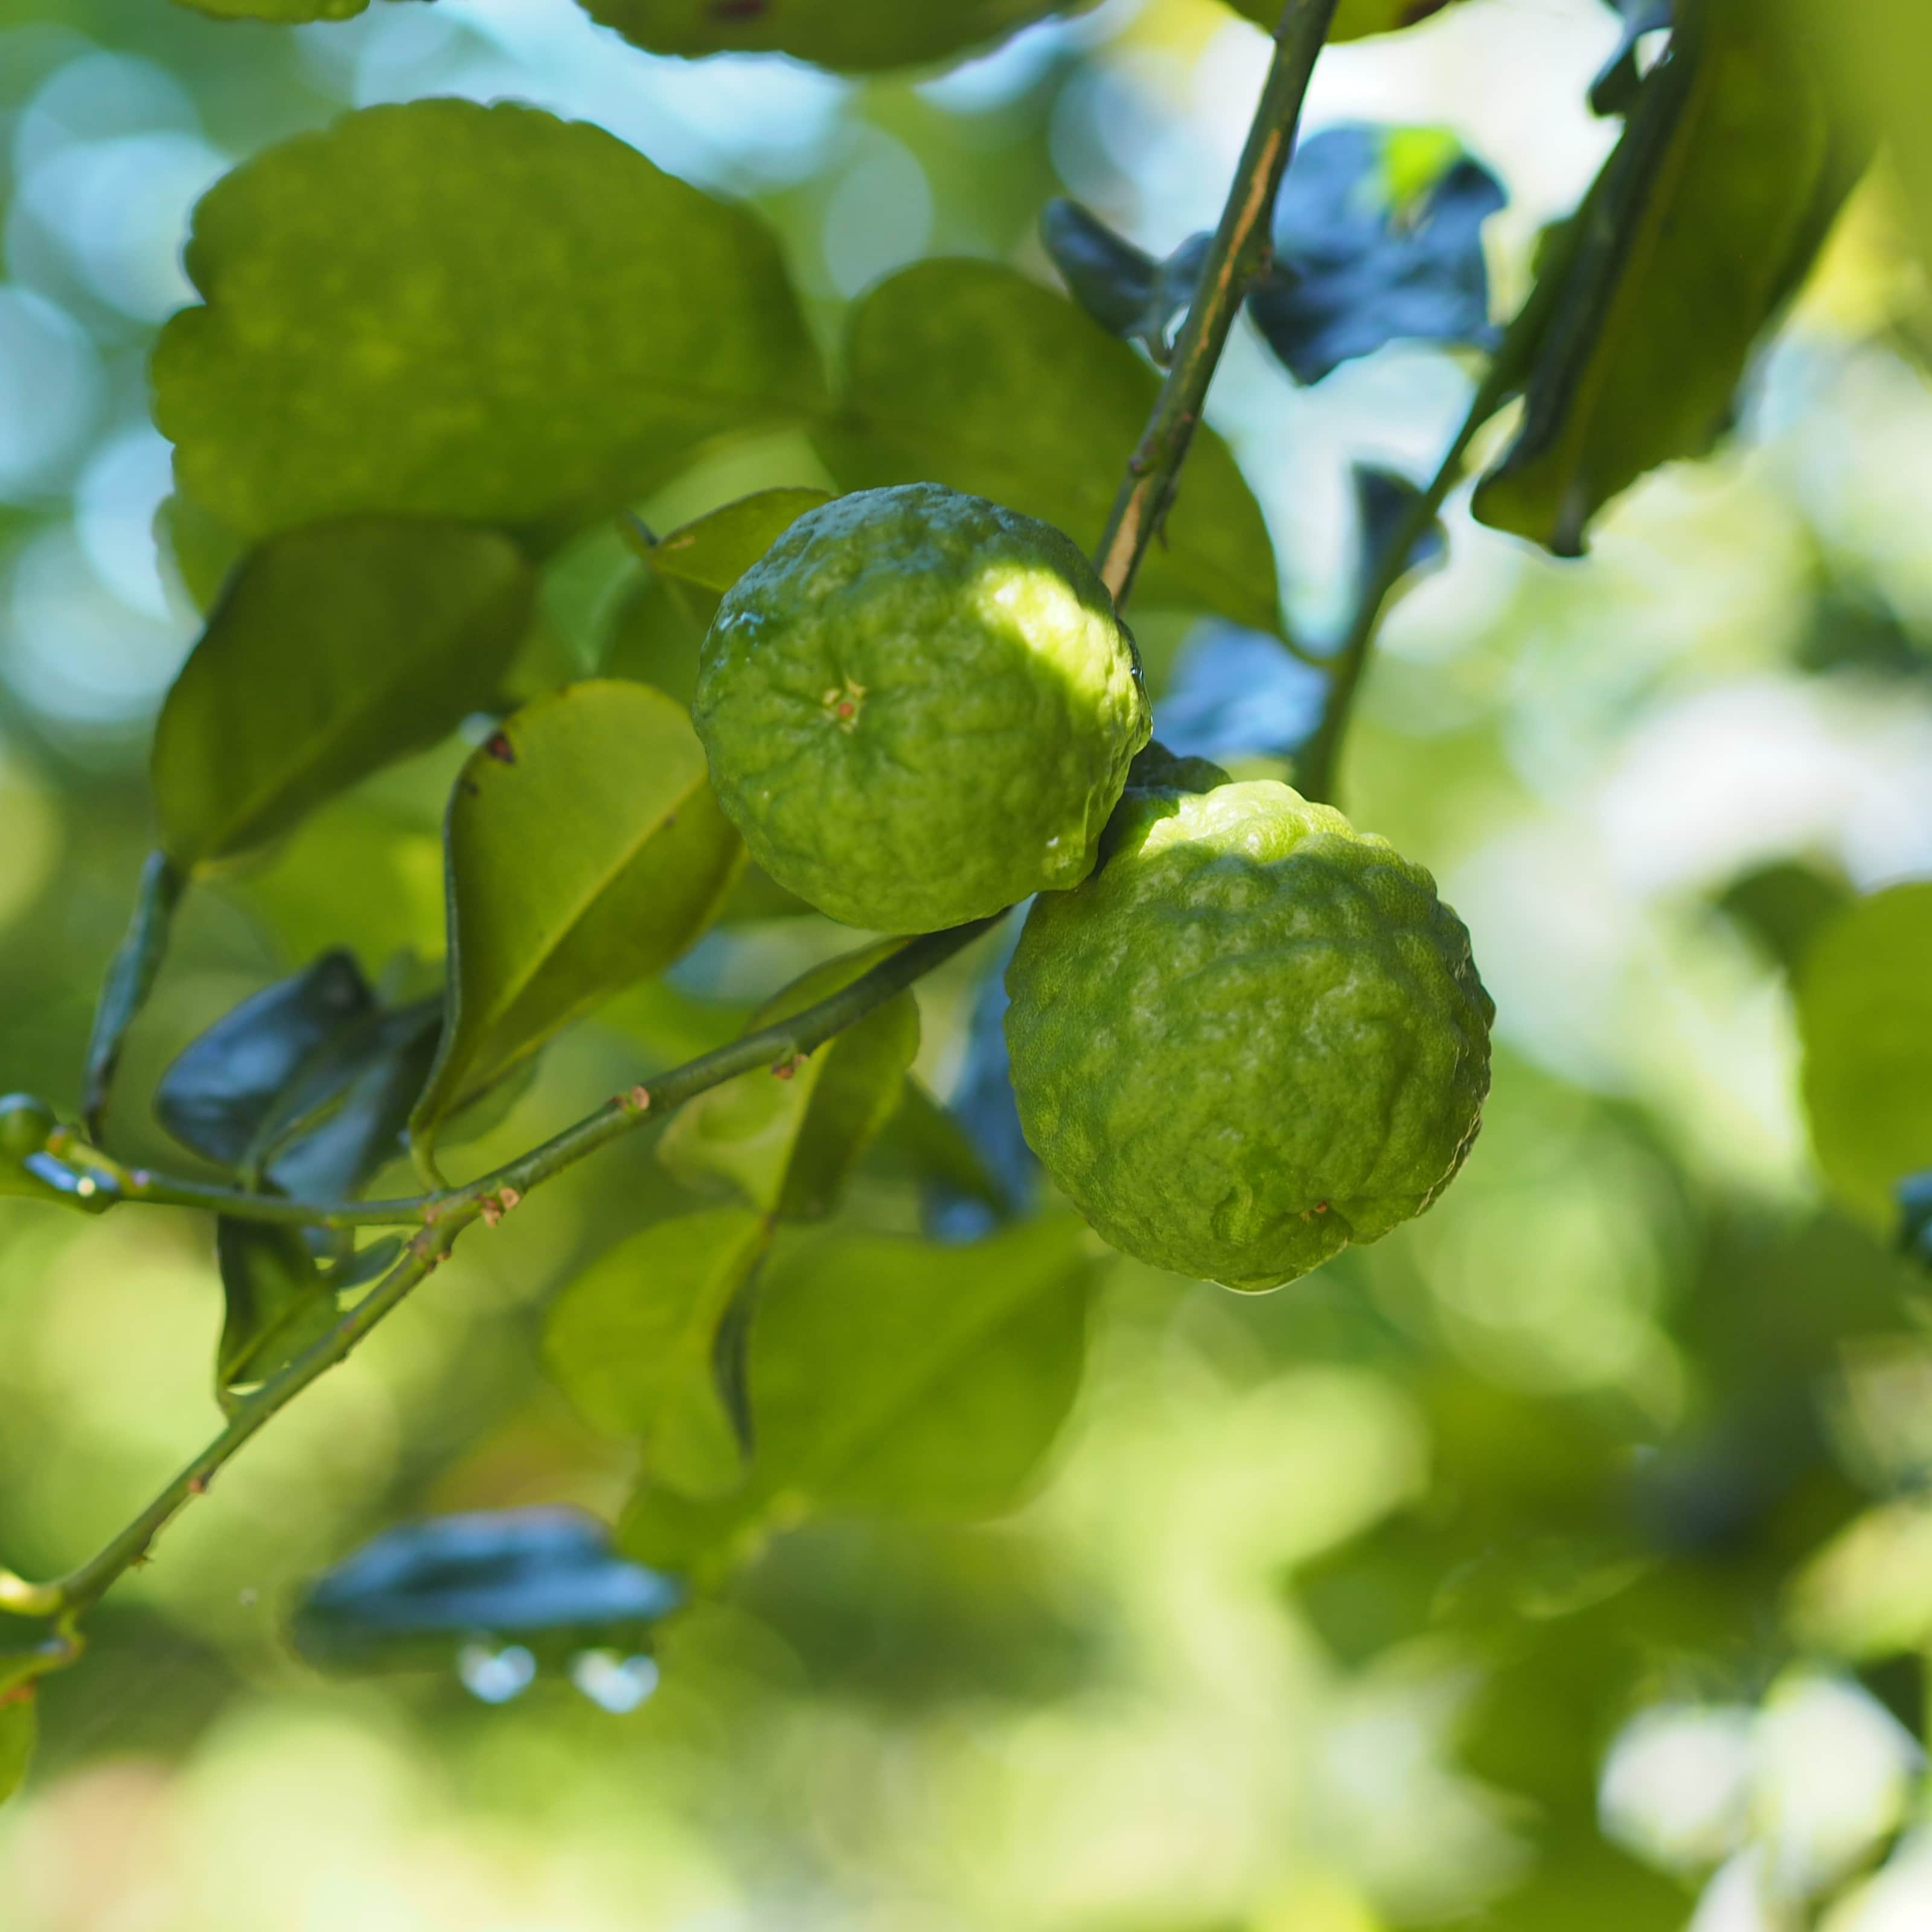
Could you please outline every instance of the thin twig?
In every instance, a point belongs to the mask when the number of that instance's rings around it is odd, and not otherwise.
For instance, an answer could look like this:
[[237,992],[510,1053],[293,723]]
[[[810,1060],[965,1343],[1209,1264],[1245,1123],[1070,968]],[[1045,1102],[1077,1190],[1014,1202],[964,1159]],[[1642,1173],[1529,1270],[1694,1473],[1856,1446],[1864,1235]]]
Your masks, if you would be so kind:
[[1276,50],[1233,183],[1153,416],[1133,455],[1096,556],[1100,572],[1119,605],[1126,604],[1146,553],[1165,525],[1209,386],[1243,301],[1270,259],[1273,212],[1312,72],[1339,0],[1290,0],[1275,35]]

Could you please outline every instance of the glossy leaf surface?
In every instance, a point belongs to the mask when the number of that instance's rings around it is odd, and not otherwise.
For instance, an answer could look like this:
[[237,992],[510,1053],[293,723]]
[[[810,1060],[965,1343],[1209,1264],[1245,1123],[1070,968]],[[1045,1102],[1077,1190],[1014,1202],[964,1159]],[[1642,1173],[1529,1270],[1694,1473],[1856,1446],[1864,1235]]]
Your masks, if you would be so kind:
[[246,999],[190,1044],[168,1067],[155,1091],[155,1113],[174,1138],[209,1160],[231,1168],[242,1167],[258,1152],[277,1102],[332,1042],[375,1014],[375,998],[352,956],[339,950],[324,955],[310,966]]
[[840,70],[862,72],[933,62],[992,44],[1048,15],[1081,10],[1094,0],[582,0],[591,16],[652,52],[688,56],[725,52],[778,52]]
[[151,772],[164,848],[179,867],[202,866],[259,846],[292,828],[306,812],[389,762],[436,743],[489,698],[529,622],[533,584],[528,564],[504,537],[449,524],[398,518],[355,518],[272,538],[250,554],[229,583],[165,702],[156,728]]
[[699,444],[723,434],[796,420],[820,404],[823,376],[771,234],[756,218],[672,178],[604,130],[522,106],[435,98],[368,109],[260,153],[220,182],[198,206],[186,265],[205,304],[178,313],[164,328],[154,360],[157,423],[176,445],[182,487],[219,518],[254,536],[358,511],[404,512],[517,525],[575,524],[622,506],[674,472]]
[[467,1636],[513,1637],[544,1656],[566,1656],[587,1646],[644,1648],[657,1624],[684,1599],[678,1582],[613,1555],[604,1526],[575,1509],[537,1508],[440,1516],[399,1525],[316,1581],[296,1612],[291,1631],[298,1652],[314,1664],[356,1668],[448,1664],[458,1640]]
[[645,1469],[686,1494],[704,1496],[728,1490],[740,1479],[752,1444],[742,1371],[752,1282],[771,1239],[768,1219],[750,1209],[724,1208],[656,1222],[602,1256],[571,1284],[551,1306],[544,1329],[544,1358],[553,1377],[587,1419],[608,1435],[640,1438]]
[[[920,262],[882,282],[856,306],[848,329],[848,391],[839,417],[818,437],[829,468],[850,489],[931,480],[988,498],[1055,525],[1086,548],[1096,542],[1160,388],[1157,375],[1125,344],[1108,340],[1070,302],[998,264],[944,258]],[[1209,609],[1263,628],[1275,623],[1278,590],[1273,553],[1259,508],[1221,439],[1203,429],[1191,445],[1186,484],[1168,524],[1167,542],[1148,553],[1136,594],[1149,607]]]
[[1492,338],[1481,226],[1507,200],[1495,176],[1462,152],[1453,136],[1438,129],[1347,125],[1324,129],[1298,146],[1280,193],[1274,226],[1275,263],[1250,298],[1250,314],[1271,349],[1301,383],[1317,382],[1344,361],[1369,354],[1392,340],[1406,338],[1450,343],[1488,343]]
[[1535,300],[1549,304],[1516,440],[1476,490],[1474,510],[1480,520],[1532,539],[1561,556],[1580,554],[1588,523],[1601,506],[1658,464],[1705,453],[1726,426],[1751,348],[1801,279],[1857,169],[1831,124],[1817,71],[1796,56],[1772,8],[1750,0],[1714,0],[1676,30],[1671,53],[1646,76],[1620,140],[1576,217],[1550,248]]
[[1889,1229],[1894,1215],[1894,1190],[1909,1174],[1932,1166],[1932,884],[1916,883],[1894,887],[1856,902],[1811,940],[1796,979],[1797,1018],[1803,1052],[1802,1090],[1818,1166],[1832,1192],[1875,1225]]
[[[887,1001],[802,1060],[781,1068],[755,1070],[699,1096],[673,1119],[658,1143],[658,1156],[678,1178],[697,1187],[726,1183],[760,1209],[787,1220],[817,1220],[832,1211],[854,1165],[894,1110],[920,1041],[919,1011],[909,990]],[[756,1031],[826,998],[899,950],[904,941],[893,939],[844,956],[803,975],[753,1014],[745,1030]]]
[[443,1036],[434,1073],[410,1122],[420,1138],[561,1029],[619,988],[663,969],[700,937],[730,887],[742,850],[711,794],[703,751],[685,709],[650,687],[601,680],[575,686],[524,706],[466,764],[450,803],[446,838],[452,970]]
[[780,1251],[766,1270],[750,1343],[749,1381],[756,1448],[747,1482],[724,1499],[697,1502],[646,1480],[620,1526],[621,1544],[645,1562],[715,1573],[749,1552],[773,1524],[812,1512],[851,1511],[929,1519],[982,1516],[1011,1506],[1023,1494],[1071,1404],[1080,1376],[1091,1268],[1084,1229],[1068,1218],[1026,1222],[973,1246],[940,1248],[902,1237],[828,1232]]

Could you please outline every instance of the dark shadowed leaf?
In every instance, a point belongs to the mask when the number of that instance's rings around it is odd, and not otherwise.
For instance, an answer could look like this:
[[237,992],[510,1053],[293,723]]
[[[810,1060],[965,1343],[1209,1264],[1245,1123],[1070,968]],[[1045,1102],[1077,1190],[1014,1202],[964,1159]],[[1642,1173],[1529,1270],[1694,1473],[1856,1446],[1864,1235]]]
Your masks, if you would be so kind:
[[561,1660],[585,1647],[646,1648],[658,1624],[684,1600],[679,1582],[613,1555],[605,1526],[582,1512],[566,1508],[536,1508],[448,1516],[404,1524],[384,1534],[315,1582],[295,1614],[291,1633],[297,1651],[311,1664],[354,1669],[448,1666],[465,1637],[514,1639],[546,1660]]
[[326,953],[309,967],[249,998],[190,1043],[168,1067],[155,1090],[154,1111],[164,1127],[184,1144],[224,1167],[242,1168],[257,1154],[278,1102],[332,1045],[376,1014],[376,1000],[352,958],[344,951]]
[[973,1240],[986,1233],[1002,1217],[1027,1211],[1038,1194],[1039,1162],[1023,1137],[1013,1090],[1004,1023],[1008,1000],[1003,976],[1019,929],[1016,922],[978,990],[968,1025],[964,1054],[946,1112],[994,1185],[994,1198],[988,1203],[978,1191],[938,1175],[928,1190],[925,1208],[928,1229],[938,1238],[950,1240]]
[[390,761],[437,742],[490,696],[530,621],[533,578],[521,554],[504,537],[449,524],[396,518],[358,518],[285,534],[257,547],[230,580],[165,703],[156,728],[151,772],[164,848],[178,867],[193,868],[246,851],[291,829],[306,812]]
[[1803,1054],[1802,1085],[1817,1165],[1832,1192],[1875,1226],[1891,1232],[1896,1214],[1894,1191],[1900,1180],[1932,1165],[1932,883],[1913,882],[1857,899],[1810,939],[1796,979],[1797,1021]]
[[216,1390],[224,1408],[232,1409],[238,1391],[262,1382],[328,1332],[337,1315],[335,1288],[301,1229],[220,1218],[217,1223],[216,1253],[225,1304],[225,1318],[216,1357]]
[[1736,392],[1753,346],[1803,276],[1862,160],[1831,122],[1816,67],[1794,52],[1772,8],[1750,0],[1714,0],[1676,29],[1669,55],[1645,76],[1621,139],[1576,216],[1546,250],[1535,300],[1548,305],[1516,440],[1476,490],[1473,509],[1480,520],[1534,540],[1559,555],[1580,554],[1588,524],[1601,506],[1657,464],[1706,452],[1731,421]]
[[770,1528],[811,1513],[860,1512],[930,1520],[984,1516],[1011,1507],[1024,1492],[1071,1404],[1079,1378],[1092,1270],[1084,1229],[1069,1217],[1025,1222],[973,1246],[941,1247],[908,1238],[828,1232],[782,1250],[766,1269],[750,1342],[749,1382],[756,1446],[748,1480],[726,1498],[696,1502],[646,1480],[620,1528],[622,1545],[646,1561],[715,1574],[749,1552]]
[[[855,307],[848,328],[848,391],[838,418],[817,436],[829,468],[850,489],[930,480],[982,496],[1055,525],[1085,548],[1097,541],[1159,390],[1158,376],[1125,344],[1096,336],[1090,321],[1065,298],[999,264],[942,258],[918,263],[882,282]],[[1137,594],[1148,607],[1208,609],[1259,627],[1274,623],[1279,596],[1274,555],[1260,511],[1225,444],[1204,429],[1193,440],[1185,483],[1166,530],[1167,542],[1148,554]]]
[[787,529],[806,512],[832,500],[829,492],[812,488],[788,487],[765,490],[730,503],[653,542],[641,541],[638,548],[654,572],[717,596],[730,590]]
[[[1340,0],[1329,37],[1331,41],[1346,40],[1396,30],[1426,20],[1450,3],[1450,0]],[[1272,32],[1282,19],[1283,7],[1274,0],[1230,0],[1237,10]]]
[[365,10],[370,0],[177,0],[177,3],[195,11],[227,20],[255,20],[281,24],[296,24],[347,20]]
[[33,1753],[38,1735],[38,1708],[36,1696],[32,1685],[23,1685],[0,1693],[0,1804],[12,1797],[23,1783]]
[[157,423],[175,443],[181,484],[218,518],[255,536],[352,512],[406,512],[522,526],[574,525],[623,506],[675,472],[699,446],[719,434],[796,420],[820,406],[824,376],[771,232],[754,216],[674,178],[603,130],[518,105],[434,98],[370,108],[262,152],[224,178],[199,205],[185,260],[206,304],[181,311],[165,327],[153,362]]
[[1057,196],[1043,210],[1041,223],[1042,242],[1076,300],[1108,331],[1126,340],[1141,341],[1163,366],[1171,359],[1175,326],[1195,296],[1211,238],[1204,233],[1192,237],[1163,262],[1118,235],[1078,203]]
[[[1365,588],[1373,574],[1379,571],[1384,557],[1410,526],[1424,494],[1415,484],[1399,473],[1358,463],[1351,471],[1358,508],[1358,584]],[[1413,536],[1401,571],[1406,575],[1440,562],[1447,554],[1447,538],[1439,519],[1432,516],[1418,535]]]
[[1796,860],[1782,860],[1756,868],[1732,879],[1716,899],[1717,906],[1748,934],[1762,952],[1788,972],[1796,973],[1813,940],[1854,898],[1852,889],[1838,872]]
[[278,1099],[261,1132],[266,1178],[283,1192],[298,1198],[326,1202],[352,1196],[385,1164],[402,1153],[406,1124],[433,1064],[441,1028],[442,1000],[434,998],[372,1015],[330,1042]]
[[1480,229],[1507,199],[1498,180],[1442,130],[1349,124],[1322,130],[1298,148],[1282,188],[1274,223],[1275,264],[1250,299],[1250,312],[1265,340],[1299,382],[1316,382],[1345,360],[1366,355],[1397,338],[1486,344],[1494,340]]
[[1214,759],[1257,756],[1286,758],[1294,754],[1320,722],[1328,687],[1326,674],[1294,656],[1275,636],[1226,623],[1209,622],[1196,627],[1178,652],[1166,691],[1154,709],[1156,737],[1177,757]]
[[744,1411],[742,1348],[748,1330],[743,1313],[771,1236],[769,1218],[752,1210],[734,1207],[658,1222],[606,1252],[567,1287],[550,1309],[544,1330],[544,1359],[553,1377],[590,1421],[609,1435],[640,1438],[644,1469],[687,1495],[708,1496],[729,1490],[742,1478],[750,1447],[750,1416]]
[[592,16],[652,52],[689,56],[724,52],[780,52],[837,69],[863,72],[934,62],[1002,40],[1027,25],[1055,14],[1082,10],[1095,0],[581,0]]
[[1626,112],[1636,96],[1640,81],[1638,59],[1638,43],[1648,34],[1670,28],[1673,18],[1672,0],[1609,0],[1622,21],[1618,45],[1591,84],[1588,97],[1592,111],[1602,116]]
[[742,849],[712,798],[702,748],[684,707],[648,686],[600,680],[536,700],[514,715],[466,764],[451,799],[446,832],[452,968],[445,1026],[435,1068],[410,1122],[412,1134],[428,1145],[441,1122],[567,1025],[621,988],[662,970],[700,936],[730,889]]
[[1901,1250],[1918,1262],[1932,1268],[1932,1169],[1906,1176],[1895,1190],[1899,1215],[1899,1240]]
[[[920,1038],[918,1008],[910,991],[896,996],[796,1064],[747,1073],[697,1097],[675,1117],[658,1142],[658,1156],[677,1178],[698,1187],[725,1182],[760,1209],[790,1220],[820,1220],[836,1207],[853,1167],[895,1109]],[[904,940],[892,939],[842,956],[802,976],[753,1014],[747,1032],[776,1023],[831,995],[901,948]]]

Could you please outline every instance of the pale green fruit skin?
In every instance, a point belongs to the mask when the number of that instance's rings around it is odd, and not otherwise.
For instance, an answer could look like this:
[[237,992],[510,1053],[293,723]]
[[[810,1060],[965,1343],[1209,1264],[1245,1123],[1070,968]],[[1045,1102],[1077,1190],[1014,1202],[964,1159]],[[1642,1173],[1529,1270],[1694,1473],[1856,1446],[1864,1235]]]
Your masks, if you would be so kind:
[[806,514],[726,596],[703,645],[693,713],[720,803],[759,863],[779,884],[838,920],[883,934],[935,931],[990,914],[1034,892],[1072,886],[1092,869],[1100,836],[1150,725],[1136,652],[1104,586],[1070,539],[1048,525],[939,485],[916,484],[848,495]]
[[1457,1170],[1476,1134],[1489,1082],[1491,1002],[1476,974],[1464,926],[1438,898],[1428,872],[1281,784],[1226,784],[1205,794],[1133,790],[1118,815],[1100,869],[1079,890],[1036,902],[1010,965],[1006,1029],[1022,1126],[1051,1177],[1110,1244],[1153,1264],[1246,1291],[1274,1288],[1424,1210]]
[[592,16],[640,46],[657,52],[691,56],[724,52],[778,52],[848,72],[874,70],[940,59],[987,44],[1049,16],[1082,10],[1094,0],[586,0]]

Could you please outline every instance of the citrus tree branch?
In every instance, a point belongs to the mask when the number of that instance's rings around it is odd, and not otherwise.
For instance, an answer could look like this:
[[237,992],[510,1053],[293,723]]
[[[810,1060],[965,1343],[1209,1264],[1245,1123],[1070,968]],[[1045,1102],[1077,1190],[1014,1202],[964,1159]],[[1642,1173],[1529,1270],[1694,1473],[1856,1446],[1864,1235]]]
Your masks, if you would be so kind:
[[[417,1228],[394,1264],[331,1330],[238,1404],[226,1427],[95,1556],[58,1582],[36,1585],[0,1569],[0,1613],[54,1622],[58,1634],[45,1648],[50,1660],[65,1661],[78,1651],[74,1625],[127,1570],[146,1560],[158,1535],[273,1416],[350,1353],[436,1269],[472,1222],[493,1223],[530,1190],[647,1120],[658,1120],[698,1094],[763,1066],[779,1073],[953,956],[1005,914],[919,938],[828,999],[629,1090],[514,1161],[464,1185],[386,1201],[310,1203],[124,1168],[93,1148],[67,1150],[120,1201],[188,1207],[256,1221],[344,1228],[414,1223]],[[1255,119],[1165,385],[1115,504],[1096,561],[1118,604],[1126,603],[1140,563],[1171,506],[1207,391],[1243,298],[1268,257],[1270,220],[1310,78],[1339,0],[1289,0]],[[89,1060],[88,1120],[98,1121],[120,1034],[152,980],[178,885],[151,865],[134,928],[112,974]],[[134,993],[117,1024],[112,992],[124,979]]]
[[0,1613],[69,1622],[84,1613],[126,1570],[144,1559],[159,1532],[276,1413],[348,1355],[436,1269],[466,1228],[480,1219],[492,1222],[530,1190],[647,1120],[658,1120],[701,1093],[760,1066],[788,1076],[794,1063],[890,999],[995,925],[1004,914],[916,939],[826,999],[632,1090],[513,1162],[462,1186],[402,1201],[344,1204],[330,1208],[145,1177],[146,1192],[130,1184],[129,1198],[211,1208],[225,1213],[273,1208],[260,1218],[343,1226],[412,1221],[422,1224],[395,1264],[331,1330],[238,1405],[226,1426],[97,1555],[57,1583],[34,1584],[0,1570]]
[[1273,212],[1313,67],[1330,26],[1339,0],[1290,0],[1274,35],[1275,52],[1235,176],[1154,412],[1133,454],[1096,554],[1096,566],[1118,605],[1126,603],[1144,555],[1163,528],[1209,386],[1241,304],[1269,260]]

